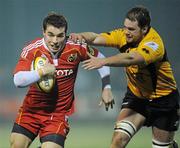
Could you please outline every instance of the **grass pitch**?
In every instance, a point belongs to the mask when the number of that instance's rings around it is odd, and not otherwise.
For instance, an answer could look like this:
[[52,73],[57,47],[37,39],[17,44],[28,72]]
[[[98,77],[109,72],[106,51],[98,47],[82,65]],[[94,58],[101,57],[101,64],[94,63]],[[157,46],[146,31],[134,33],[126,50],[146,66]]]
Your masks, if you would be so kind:
[[[105,121],[99,122],[80,122],[72,121],[72,123],[70,123],[71,128],[66,141],[65,148],[109,148],[113,131],[113,123],[106,123]],[[142,128],[134,137],[131,141],[127,147],[128,148],[151,148],[151,129],[149,128]],[[0,124],[0,148],[9,148],[9,136],[11,129],[12,124]],[[32,144],[30,148],[36,148],[41,145],[40,144],[37,138]],[[179,145],[180,145],[180,132],[178,131],[175,138]]]

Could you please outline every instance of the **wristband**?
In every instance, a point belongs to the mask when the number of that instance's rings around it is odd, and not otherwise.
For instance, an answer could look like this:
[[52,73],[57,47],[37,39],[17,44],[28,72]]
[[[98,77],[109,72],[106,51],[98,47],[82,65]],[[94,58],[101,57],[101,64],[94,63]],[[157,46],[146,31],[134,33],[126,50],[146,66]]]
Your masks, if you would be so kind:
[[109,89],[111,85],[110,84],[110,75],[106,75],[108,76],[104,76],[102,79],[102,89],[107,88],[109,87]]

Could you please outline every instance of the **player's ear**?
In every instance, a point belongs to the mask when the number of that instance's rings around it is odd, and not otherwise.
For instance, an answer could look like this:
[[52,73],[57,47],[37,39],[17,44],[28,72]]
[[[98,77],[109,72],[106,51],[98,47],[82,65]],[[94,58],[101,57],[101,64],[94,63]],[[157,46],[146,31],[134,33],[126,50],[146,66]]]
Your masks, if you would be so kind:
[[143,35],[144,34],[146,34],[148,30],[148,26],[146,26],[142,28]]

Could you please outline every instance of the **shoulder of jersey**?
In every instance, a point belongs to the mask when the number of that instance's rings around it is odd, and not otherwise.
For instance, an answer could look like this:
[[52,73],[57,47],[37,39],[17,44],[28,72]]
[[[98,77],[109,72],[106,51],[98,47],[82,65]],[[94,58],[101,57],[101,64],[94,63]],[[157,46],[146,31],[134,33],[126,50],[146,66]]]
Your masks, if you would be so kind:
[[37,38],[31,41],[27,42],[26,42],[23,49],[27,49],[25,50],[30,49],[37,46],[41,46],[43,43],[43,39],[41,38]]
[[[54,86],[55,80],[54,81],[54,76],[50,75],[45,75],[47,76],[44,76],[36,83],[38,88],[42,91],[48,93],[50,93],[52,90]],[[32,71],[33,70],[36,70],[42,67],[46,62],[46,58],[40,57],[36,57],[31,66]]]
[[22,50],[21,56],[22,58],[26,58],[29,53],[34,53],[34,50],[35,52],[38,48],[39,50],[39,47],[43,46],[43,39],[37,38],[39,39],[36,39],[27,44],[26,45]]

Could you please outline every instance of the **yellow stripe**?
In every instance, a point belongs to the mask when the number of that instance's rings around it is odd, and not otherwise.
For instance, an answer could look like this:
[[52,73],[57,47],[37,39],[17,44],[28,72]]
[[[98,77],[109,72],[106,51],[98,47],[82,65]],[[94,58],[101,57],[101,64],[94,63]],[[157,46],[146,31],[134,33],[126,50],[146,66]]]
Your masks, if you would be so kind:
[[22,118],[23,111],[21,111],[18,119],[18,124],[20,124],[21,116]]

